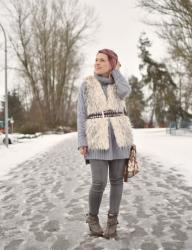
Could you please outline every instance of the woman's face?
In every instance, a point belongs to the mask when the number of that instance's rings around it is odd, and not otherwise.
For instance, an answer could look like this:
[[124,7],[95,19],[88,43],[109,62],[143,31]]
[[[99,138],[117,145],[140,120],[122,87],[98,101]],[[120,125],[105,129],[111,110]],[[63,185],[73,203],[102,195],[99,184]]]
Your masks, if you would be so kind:
[[95,73],[99,75],[108,76],[111,70],[111,65],[108,59],[108,56],[102,53],[98,53],[96,56],[95,63],[94,68],[95,66]]

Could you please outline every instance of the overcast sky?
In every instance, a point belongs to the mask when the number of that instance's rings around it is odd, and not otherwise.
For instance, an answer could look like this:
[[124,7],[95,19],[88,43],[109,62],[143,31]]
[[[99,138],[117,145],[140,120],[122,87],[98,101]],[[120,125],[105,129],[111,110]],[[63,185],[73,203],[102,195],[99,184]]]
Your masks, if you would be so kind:
[[[140,76],[138,67],[139,63],[137,46],[139,37],[144,30],[153,43],[152,50],[152,54],[156,59],[161,60],[165,57],[165,51],[166,53],[165,44],[156,36],[154,28],[145,24],[141,21],[149,16],[141,9],[136,7],[137,0],[79,0],[83,4],[87,4],[95,8],[96,14],[100,23],[100,27],[94,38],[95,42],[91,42],[86,45],[83,50],[85,54],[86,58],[85,62],[82,66],[82,71],[77,83],[81,83],[85,76],[93,73],[93,65],[95,60],[95,56],[98,50],[104,48],[108,48],[114,50],[118,55],[122,66],[121,69],[122,73],[127,77],[133,74],[139,77]],[[4,65],[4,41],[2,32],[0,31],[0,98],[4,92],[4,72],[2,68]],[[9,70],[8,81],[9,90],[17,81],[14,75]],[[8,56],[8,63],[11,64],[12,56]],[[5,21],[0,18],[0,22],[5,23]]]
[[139,37],[141,32],[145,31],[153,43],[152,48],[152,54],[156,59],[160,60],[165,57],[166,49],[165,44],[158,37],[155,33],[155,29],[150,26],[143,23],[142,20],[149,18],[147,13],[140,8],[136,8],[137,0],[80,0],[80,2],[89,4],[89,5],[94,7],[101,25],[99,30],[96,35],[96,42],[88,44],[85,49],[86,58],[87,58],[85,65],[83,65],[83,69],[82,76],[88,74],[92,73],[93,69],[93,64],[95,59],[95,55],[99,49],[105,48],[109,48],[115,51],[118,55],[122,66],[121,70],[124,74],[129,76],[133,74],[139,77],[140,76],[138,67],[139,63],[137,46]]

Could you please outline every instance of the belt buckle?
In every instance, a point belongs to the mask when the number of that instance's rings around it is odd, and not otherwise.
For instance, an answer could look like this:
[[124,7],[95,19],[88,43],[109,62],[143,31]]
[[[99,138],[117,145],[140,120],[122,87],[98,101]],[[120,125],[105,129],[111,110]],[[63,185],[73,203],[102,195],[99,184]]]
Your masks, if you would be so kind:
[[104,111],[100,112],[102,113],[102,118],[106,118],[105,117]]

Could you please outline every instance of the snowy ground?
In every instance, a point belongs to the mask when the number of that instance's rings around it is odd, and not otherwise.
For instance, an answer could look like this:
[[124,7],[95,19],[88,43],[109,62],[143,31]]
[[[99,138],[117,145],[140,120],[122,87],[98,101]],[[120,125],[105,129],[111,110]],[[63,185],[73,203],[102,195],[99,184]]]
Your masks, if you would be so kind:
[[60,142],[72,136],[74,136],[74,133],[71,133],[67,134],[59,134],[43,135],[39,137],[31,139],[26,139],[19,143],[12,144],[7,148],[3,145],[4,144],[0,145],[0,179],[4,179],[8,178],[8,177],[7,173],[13,168],[22,163],[26,161],[34,158],[38,155],[49,150],[51,147]]
[[192,186],[192,136],[181,135],[177,136],[171,135],[167,133],[165,129],[154,128],[156,129],[138,129],[134,130],[134,139],[136,146],[137,144],[138,151],[141,155],[146,156],[150,158],[154,161],[158,161],[163,164],[165,168],[169,169],[173,168],[179,172],[177,173],[183,174],[188,185]]
[[[160,130],[134,130],[135,142],[138,148],[138,158],[142,165],[141,173],[124,184],[124,188],[120,211],[117,235],[114,239],[108,240],[90,236],[88,227],[85,221],[85,215],[88,211],[88,196],[91,183],[90,165],[85,165],[84,159],[77,150],[77,133],[47,136],[16,145],[11,145],[8,151],[1,147],[0,168],[5,158],[4,167],[11,167],[8,175],[1,176],[0,183],[0,250],[97,250],[192,250],[192,244],[192,202],[190,182],[187,177],[183,178],[175,169],[183,173],[181,169],[185,168],[191,177],[191,172],[187,161],[180,162],[182,158],[181,146],[186,146],[187,151],[191,146],[191,138],[171,137]],[[109,181],[102,199],[99,216],[103,229],[106,225],[107,214],[109,203]],[[165,157],[169,148],[174,149],[174,158]],[[187,154],[187,158],[191,158],[191,154]]]
[[[171,135],[166,133],[166,129],[154,128],[156,129],[134,129],[134,142],[137,146],[138,152],[140,154],[151,158],[151,160],[158,161],[163,164],[166,169],[174,168],[180,173],[184,175],[188,185],[192,185],[192,137],[182,136],[177,136]],[[36,157],[36,155],[48,150],[53,146],[58,143],[70,137],[76,136],[76,133],[68,133],[70,134],[58,135],[45,135],[18,144],[10,145],[8,150],[4,145],[0,145],[0,178],[7,178],[6,175],[10,169],[33,157]]]

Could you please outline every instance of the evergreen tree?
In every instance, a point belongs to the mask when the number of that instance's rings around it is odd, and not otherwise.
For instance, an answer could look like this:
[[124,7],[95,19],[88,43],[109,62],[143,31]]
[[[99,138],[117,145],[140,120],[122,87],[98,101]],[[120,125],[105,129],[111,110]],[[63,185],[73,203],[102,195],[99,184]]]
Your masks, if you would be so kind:
[[4,102],[0,100],[0,120],[3,120],[4,118],[4,113],[3,108],[4,110],[3,106],[4,108]]
[[2,131],[3,133],[4,129],[4,112],[3,108],[4,104],[3,101],[0,100],[0,135]]
[[176,91],[177,93],[177,86],[174,82],[165,64],[166,63],[159,63],[153,60],[149,52],[149,48],[151,47],[151,43],[144,33],[141,36],[139,40],[139,46],[140,54],[139,56],[141,59],[140,69],[142,73],[142,78],[143,84],[147,86],[150,91],[150,94],[146,101],[151,108],[151,112],[150,117],[149,126],[153,126],[155,117],[158,125],[163,126],[167,125],[171,121],[177,121],[178,117],[186,118],[187,116],[186,112],[183,111],[177,98]]
[[138,4],[142,9],[146,10],[150,16],[148,24],[150,24],[156,27],[156,32],[163,41],[167,43],[168,53],[170,55],[169,60],[169,68],[172,68],[177,85],[180,90],[177,96],[178,100],[180,98],[182,109],[181,116],[185,118],[182,119],[188,119],[189,115],[186,113],[192,113],[192,86],[191,82],[192,78],[192,37],[192,0],[163,0],[159,1],[155,0],[136,0]]
[[141,82],[138,81],[137,77],[133,76],[131,76],[131,78],[129,80],[130,85],[132,90],[130,95],[128,99],[127,97],[126,104],[127,108],[130,119],[133,126],[133,127],[138,128],[144,127],[144,122],[142,118],[142,113],[144,110],[145,106],[144,95],[142,91],[142,87]]
[[21,102],[20,98],[16,90],[14,89],[13,91],[9,92],[8,93],[8,100],[9,114],[9,118],[13,117],[15,127],[19,128],[18,127],[23,124],[24,120],[24,109]]

